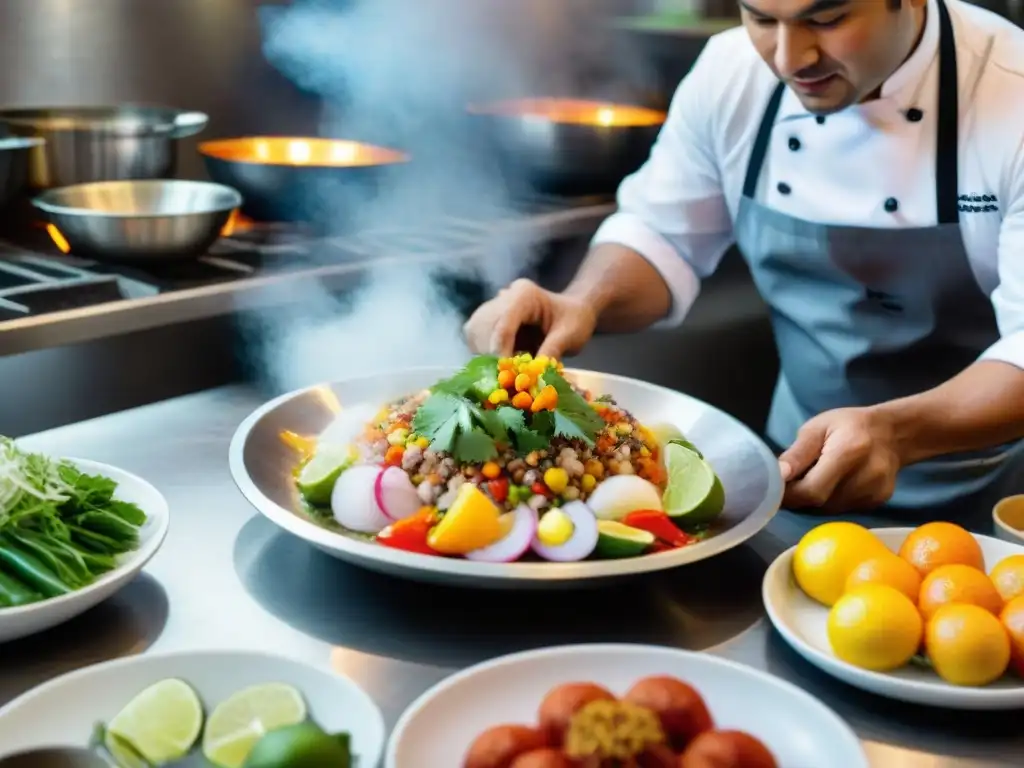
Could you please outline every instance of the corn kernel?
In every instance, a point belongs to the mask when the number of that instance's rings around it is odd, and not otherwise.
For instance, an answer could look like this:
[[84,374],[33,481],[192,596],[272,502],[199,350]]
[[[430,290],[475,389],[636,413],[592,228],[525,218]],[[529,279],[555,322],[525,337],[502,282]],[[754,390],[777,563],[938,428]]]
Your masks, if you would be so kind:
[[508,400],[509,396],[507,391],[504,389],[497,389],[492,391],[488,397],[489,402],[495,405],[499,404]]
[[585,464],[585,472],[597,479],[601,479],[604,474],[604,467],[601,462],[595,459],[590,459]]
[[594,475],[588,473],[583,475],[580,482],[581,488],[584,492],[591,492],[595,486],[597,481]]
[[645,446],[644,446],[640,448],[640,455],[644,457],[648,457],[651,455],[651,451]]
[[568,484],[568,474],[565,469],[558,467],[553,467],[544,472],[544,483],[554,494],[561,494],[566,488]]
[[535,383],[535,379],[529,372],[522,372],[517,375],[514,381],[515,389],[519,392],[530,389]]
[[517,408],[523,410],[528,409],[532,405],[533,399],[528,392],[519,392],[512,398],[512,405]]
[[501,475],[501,469],[497,463],[488,461],[484,464],[481,471],[485,478],[491,479],[495,479]]
[[426,437],[417,437],[416,443],[415,441],[416,446],[422,449],[426,449],[430,444],[430,440]]
[[408,435],[408,429],[400,428],[391,432],[387,437],[387,442],[393,446],[404,446]]

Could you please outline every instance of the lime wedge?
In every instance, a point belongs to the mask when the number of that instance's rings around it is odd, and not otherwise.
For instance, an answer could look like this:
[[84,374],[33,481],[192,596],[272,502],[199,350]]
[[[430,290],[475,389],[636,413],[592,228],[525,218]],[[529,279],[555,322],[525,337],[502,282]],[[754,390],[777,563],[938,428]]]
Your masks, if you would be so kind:
[[664,456],[667,478],[667,483],[663,498],[664,511],[682,525],[696,525],[709,522],[720,515],[724,507],[724,488],[710,465],[694,450],[674,441],[665,446]]
[[236,693],[216,707],[209,717],[203,737],[203,754],[208,760],[221,768],[241,768],[256,743],[269,731],[303,722],[307,715],[307,708],[300,692],[290,685],[279,683],[270,683],[250,687]]
[[302,468],[297,478],[297,485],[301,494],[311,504],[319,506],[328,504],[335,484],[340,474],[355,461],[355,450],[352,446],[332,445],[323,445]]
[[672,424],[666,423],[647,424],[647,431],[657,440],[658,444],[663,446],[671,441],[679,439],[685,439],[685,436],[679,428]]
[[160,764],[180,759],[190,751],[200,733],[203,723],[203,711],[199,697],[188,684],[178,679],[166,679],[152,685],[141,692],[124,707],[107,726],[106,747],[115,754],[125,751],[119,740],[124,741],[150,763]]

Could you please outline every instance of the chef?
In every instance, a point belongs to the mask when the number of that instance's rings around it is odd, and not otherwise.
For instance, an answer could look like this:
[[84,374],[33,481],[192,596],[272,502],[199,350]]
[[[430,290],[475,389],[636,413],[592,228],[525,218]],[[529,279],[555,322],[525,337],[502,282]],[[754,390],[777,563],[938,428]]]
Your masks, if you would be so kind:
[[558,356],[578,350],[596,331],[625,332],[680,323],[729,246],[736,242],[770,311],[781,367],[767,427],[786,484],[784,507],[836,514],[885,507],[883,513],[916,524],[915,518],[989,520],[992,499],[1011,490],[1024,493],[1024,316],[1024,30],[961,0],[740,0],[743,27],[714,36],[679,87],[651,156],[618,190],[618,211],[604,222],[571,286],[558,295],[520,279],[477,310],[464,329],[475,350],[509,354],[520,326],[538,325],[545,335],[541,352]]

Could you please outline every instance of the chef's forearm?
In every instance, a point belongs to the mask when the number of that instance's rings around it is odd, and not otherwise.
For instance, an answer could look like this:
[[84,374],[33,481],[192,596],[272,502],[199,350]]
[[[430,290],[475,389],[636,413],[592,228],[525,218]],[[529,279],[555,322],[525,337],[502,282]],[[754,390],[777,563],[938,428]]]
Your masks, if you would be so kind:
[[940,386],[921,394],[878,405],[879,410],[891,418],[897,450],[905,465],[952,453],[982,449],[1024,437],[1024,370],[1007,363],[996,361],[979,361]]
[[642,330],[667,316],[672,306],[672,296],[666,283],[656,268],[637,252],[625,246],[613,243],[605,243],[596,246],[589,252],[565,293],[581,299],[593,308],[598,318],[598,331],[609,333],[625,333]]

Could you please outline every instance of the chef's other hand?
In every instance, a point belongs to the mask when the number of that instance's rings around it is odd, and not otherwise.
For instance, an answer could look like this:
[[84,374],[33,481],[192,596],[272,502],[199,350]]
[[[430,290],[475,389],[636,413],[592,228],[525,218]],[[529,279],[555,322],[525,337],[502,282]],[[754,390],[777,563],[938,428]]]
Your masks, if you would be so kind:
[[577,352],[588,342],[595,332],[597,321],[596,312],[583,301],[573,297],[549,291],[526,279],[518,279],[492,299],[481,305],[465,324],[464,331],[468,344],[474,353],[507,356],[516,353],[516,338],[520,331],[532,326],[539,329],[543,338],[536,353],[558,358]]
[[876,508],[891,498],[902,462],[895,446],[894,429],[887,416],[874,408],[843,408],[825,412],[811,419],[799,430],[796,440],[779,458],[781,472],[786,484],[783,506],[790,509],[817,508],[833,513]]

